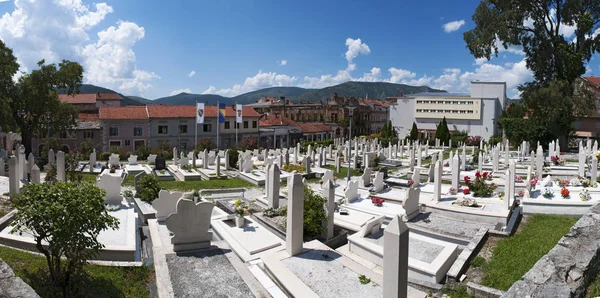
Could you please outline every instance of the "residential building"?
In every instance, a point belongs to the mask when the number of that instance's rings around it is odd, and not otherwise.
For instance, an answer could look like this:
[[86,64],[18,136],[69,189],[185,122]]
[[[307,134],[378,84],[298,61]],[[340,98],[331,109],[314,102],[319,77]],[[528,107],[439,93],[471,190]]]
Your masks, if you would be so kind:
[[120,107],[104,106],[99,108],[99,119],[101,124],[102,138],[101,146],[104,151],[109,151],[112,147],[117,147],[127,152],[134,152],[140,147],[147,144],[150,136],[149,121],[148,110],[146,106],[128,106]]
[[110,107],[121,106],[122,97],[115,93],[82,93],[80,94],[71,95],[65,94],[59,94],[58,99],[64,103],[68,103],[72,105],[76,108],[83,112],[97,112],[100,107]]
[[289,147],[301,141],[303,135],[299,126],[293,121],[277,113],[273,114],[266,114],[261,117],[259,122],[260,130],[259,128],[260,137],[258,143],[259,147],[270,148],[278,148]]
[[[56,138],[59,142],[60,148],[63,152],[69,152],[78,147],[81,143],[86,142],[90,143],[97,151],[102,150],[102,139],[103,133],[98,114],[82,112],[78,114],[78,117],[75,121],[75,126],[70,130],[50,137]],[[48,139],[48,135],[40,135],[32,138],[32,152],[37,156],[41,156],[45,145]]]
[[486,139],[499,133],[497,122],[506,104],[506,82],[488,82],[472,81],[469,93],[424,92],[405,96],[387,98],[392,102],[390,106],[390,120],[401,138],[410,133],[413,122],[417,125],[419,132],[426,137],[433,137],[438,124],[445,116],[450,131],[466,131],[469,135],[478,136]]
[[575,136],[581,138],[594,138],[600,136],[600,77],[593,76],[584,77],[591,85],[589,89],[595,97],[596,101],[596,110],[589,115],[573,123],[575,130]]
[[[172,146],[178,147],[183,150],[191,150],[194,146],[194,142],[196,138],[196,132],[198,142],[209,138],[216,147],[217,141],[217,106],[205,106],[204,115],[204,123],[196,125],[196,106],[173,106],[149,105],[148,108],[150,128],[150,147],[155,147],[166,141]],[[220,123],[219,130],[219,145],[221,149],[230,148],[247,136],[259,138],[259,115],[251,107],[243,107],[242,111],[243,119],[242,123],[236,123],[235,111],[232,106],[226,106],[226,112],[225,123]],[[237,135],[237,143],[236,140],[236,124],[238,125]]]

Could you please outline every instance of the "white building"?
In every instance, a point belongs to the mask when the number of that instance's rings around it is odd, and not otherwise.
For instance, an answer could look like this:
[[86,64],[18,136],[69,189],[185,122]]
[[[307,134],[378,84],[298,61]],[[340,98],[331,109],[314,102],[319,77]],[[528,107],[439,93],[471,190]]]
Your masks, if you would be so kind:
[[469,136],[480,136],[485,139],[498,134],[497,122],[506,104],[506,82],[485,82],[475,81],[471,83],[470,94],[465,94],[438,92],[423,92],[397,98],[397,102],[390,105],[390,117],[393,125],[401,137],[408,135],[414,121],[419,131],[426,134],[434,134],[438,123],[445,117],[450,131],[467,131]]

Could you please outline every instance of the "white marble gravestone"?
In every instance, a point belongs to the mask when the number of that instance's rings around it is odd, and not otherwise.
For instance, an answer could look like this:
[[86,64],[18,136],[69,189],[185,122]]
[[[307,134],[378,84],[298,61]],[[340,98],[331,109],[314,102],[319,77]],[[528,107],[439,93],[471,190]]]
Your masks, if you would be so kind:
[[[31,170],[31,182],[34,183],[40,183],[41,180],[40,175],[40,170],[38,166],[34,164]],[[0,165],[2,167],[3,167],[3,163],[2,165]]]
[[134,165],[138,165],[137,158],[139,157],[136,155],[130,155],[128,159],[128,164],[133,166]]
[[302,182],[302,175],[295,173],[290,176],[288,183],[288,207],[286,233],[286,250],[289,255],[293,256],[301,253],[303,249],[303,234],[304,212],[304,186]]
[[396,215],[384,231],[384,235],[383,262],[385,265],[383,269],[383,297],[388,298],[400,298],[407,297],[408,283],[408,272],[409,234],[409,230],[398,214]]
[[156,219],[159,221],[163,221],[172,213],[176,212],[177,204],[178,200],[183,197],[183,192],[172,192],[164,190],[161,190],[157,199],[155,199],[152,203],[153,208],[156,210]]
[[171,242],[173,245],[173,251],[177,252],[180,251],[193,250],[210,247],[213,232],[209,232],[211,216],[214,205],[209,202],[204,202],[194,203],[192,200],[181,198],[176,203],[175,208],[175,212],[167,216],[166,221],[166,227],[174,234],[171,237]]
[[345,191],[345,196],[349,204],[350,203],[354,201],[359,198],[358,189],[358,181],[350,181]]
[[334,225],[335,201],[335,186],[332,179],[325,181],[323,185],[322,192],[323,196],[326,201],[325,205],[325,209],[327,216],[324,221],[324,225],[325,229],[323,230],[322,237],[328,240],[329,239],[333,238],[334,234]]
[[9,193],[11,198],[15,197],[19,194],[20,190],[20,177],[18,177],[19,172],[18,169],[18,162],[16,157],[12,157],[10,158],[9,159]]
[[155,164],[157,156],[156,154],[150,154],[148,157],[147,162],[148,160],[148,164],[152,165]]
[[106,192],[104,200],[106,204],[111,205],[120,205],[122,200],[120,192],[121,192],[121,184],[123,179],[119,176],[111,175],[100,175],[99,179],[96,183],[97,187],[104,190]]
[[362,186],[365,187],[369,187],[367,186],[371,185],[371,176],[372,172],[370,168],[366,167],[364,169],[363,175],[361,176],[361,180],[363,184]]
[[269,166],[268,173],[269,171],[268,178],[268,188],[269,186],[268,195],[268,207],[275,209],[279,208],[280,181],[280,172],[278,164],[274,164]]
[[58,151],[56,155],[56,177],[57,181],[66,181],[65,172],[65,159],[64,152],[60,151]]
[[51,164],[55,164],[56,160],[55,153],[53,149],[50,149],[48,152],[48,163]]
[[376,172],[375,177],[373,181],[373,187],[375,192],[379,192],[383,190],[384,186],[383,179],[384,173],[382,172]]

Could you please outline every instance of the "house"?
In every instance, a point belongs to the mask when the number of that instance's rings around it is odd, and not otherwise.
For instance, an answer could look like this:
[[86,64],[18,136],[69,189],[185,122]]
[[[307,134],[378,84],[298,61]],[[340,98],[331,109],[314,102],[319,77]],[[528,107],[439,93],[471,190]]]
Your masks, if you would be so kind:
[[120,148],[126,152],[134,152],[139,148],[147,144],[150,136],[148,110],[146,106],[101,106],[99,109],[99,118],[101,126],[102,138],[101,146],[102,150],[107,151],[114,147]]
[[[103,134],[98,113],[93,113],[80,112],[75,122],[75,126],[71,129],[65,132],[63,132],[53,137],[59,142],[60,150],[67,153],[74,149],[78,148],[83,142],[87,142],[98,151],[102,149],[102,138]],[[33,136],[31,145],[34,155],[38,156],[42,156],[43,151],[49,136]]]
[[292,120],[277,113],[276,113],[262,115],[259,122],[260,130],[259,128],[260,137],[258,143],[259,147],[270,148],[278,148],[289,147],[302,140],[302,132],[299,126]]

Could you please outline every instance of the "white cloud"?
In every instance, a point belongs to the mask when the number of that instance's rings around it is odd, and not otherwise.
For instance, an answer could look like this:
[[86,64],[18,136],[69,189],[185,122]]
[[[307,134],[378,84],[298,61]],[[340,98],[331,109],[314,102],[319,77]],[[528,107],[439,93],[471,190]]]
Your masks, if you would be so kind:
[[235,96],[244,93],[264,88],[278,86],[292,86],[298,78],[282,74],[278,74],[274,72],[263,72],[259,70],[258,74],[252,77],[248,77],[243,84],[237,84],[230,88],[222,89],[217,89],[213,86],[211,86],[201,94],[216,94],[224,96]]
[[388,70],[391,76],[388,80],[389,82],[394,83],[399,83],[407,79],[416,77],[416,73],[408,71],[408,70],[393,68],[395,67],[392,67],[388,69]]
[[277,62],[280,66],[284,66],[288,64],[286,63],[289,61],[285,60],[282,60]]
[[481,65],[487,62],[488,61],[487,58],[483,57],[481,58],[476,58],[475,61],[475,65]]
[[[144,28],[132,22],[120,21],[115,25],[104,28],[98,27],[108,14],[113,13],[113,8],[105,3],[97,3],[92,6],[86,5],[80,0],[33,1],[28,0],[14,0],[14,11],[4,14],[0,20],[0,38],[14,51],[22,70],[37,68],[36,63],[43,58],[48,63],[54,63],[66,59],[80,62],[85,69],[84,82],[103,86],[132,94],[138,94],[152,87],[150,81],[159,77],[154,73],[136,68],[133,45],[145,36]],[[89,37],[91,32],[97,32],[97,39]]]
[[2,2],[7,2],[11,0],[0,0],[0,4]]
[[465,21],[463,20],[458,20],[456,21],[448,22],[442,26],[444,30],[446,33],[450,33],[459,30],[464,24],[465,26]]
[[364,73],[363,77],[359,78],[358,81],[373,82],[379,81],[381,76],[381,69],[376,67],[373,67],[369,73]]
[[370,49],[368,45],[367,44],[362,42],[360,38],[356,39],[348,38],[346,40],[346,45],[348,48],[347,52],[345,54],[346,59],[350,65],[351,62],[352,64],[353,59],[357,57],[358,55],[362,54],[366,55],[370,53]]
[[192,92],[190,88],[185,88],[183,89],[173,90],[170,94],[171,96],[176,95],[182,93],[190,93]]
[[194,76],[196,73],[193,69],[188,75],[189,78],[190,76],[190,78]]

